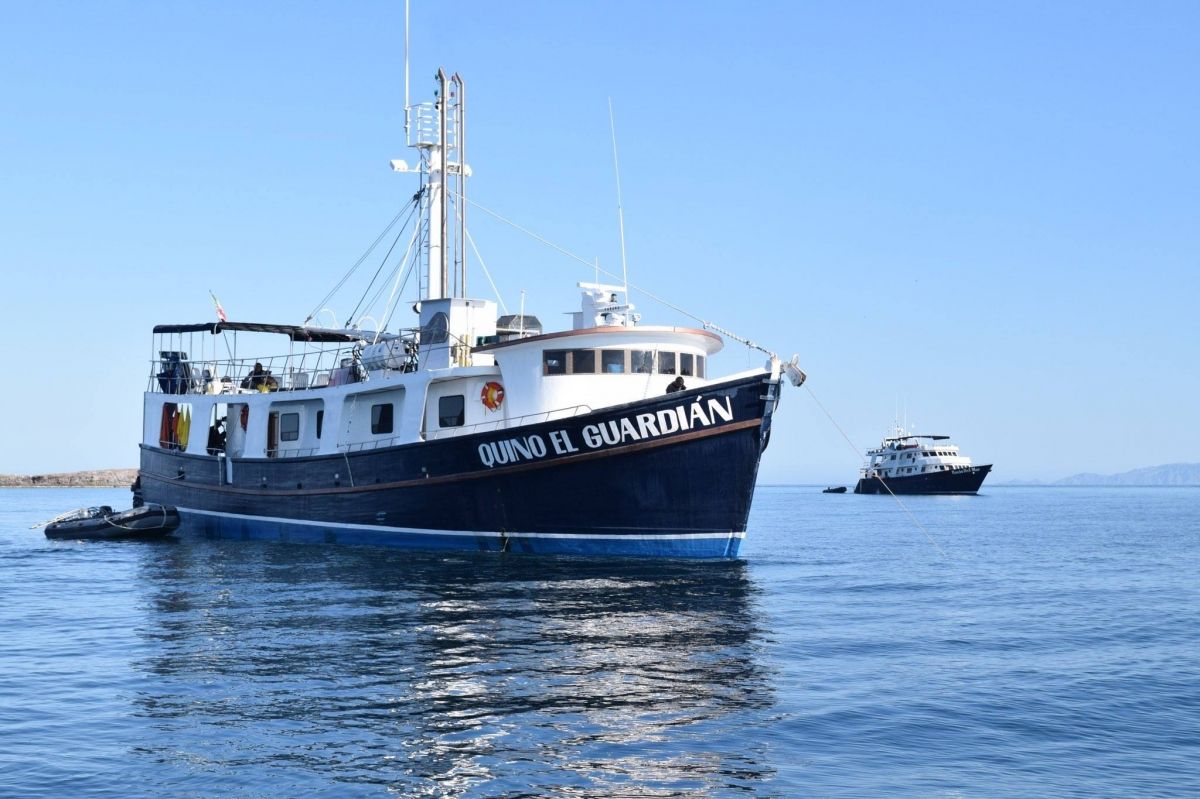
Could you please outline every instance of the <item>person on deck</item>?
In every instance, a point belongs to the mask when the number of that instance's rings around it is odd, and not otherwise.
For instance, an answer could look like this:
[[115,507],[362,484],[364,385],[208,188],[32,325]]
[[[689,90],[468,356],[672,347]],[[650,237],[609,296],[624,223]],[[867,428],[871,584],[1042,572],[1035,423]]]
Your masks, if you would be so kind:
[[673,393],[686,390],[686,386],[681,376],[676,376],[675,380],[673,381],[667,386],[666,393]]
[[264,370],[260,362],[256,362],[252,370],[247,377],[242,380],[241,387],[244,389],[259,390],[265,385],[270,373]]

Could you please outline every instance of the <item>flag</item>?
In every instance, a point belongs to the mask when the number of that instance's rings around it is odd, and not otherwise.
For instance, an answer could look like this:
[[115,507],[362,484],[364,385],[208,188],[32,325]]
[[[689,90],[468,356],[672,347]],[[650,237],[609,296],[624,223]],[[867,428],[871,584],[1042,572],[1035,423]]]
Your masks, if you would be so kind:
[[214,294],[210,290],[210,296],[214,304],[217,316],[220,322],[227,322],[227,316],[219,301]]

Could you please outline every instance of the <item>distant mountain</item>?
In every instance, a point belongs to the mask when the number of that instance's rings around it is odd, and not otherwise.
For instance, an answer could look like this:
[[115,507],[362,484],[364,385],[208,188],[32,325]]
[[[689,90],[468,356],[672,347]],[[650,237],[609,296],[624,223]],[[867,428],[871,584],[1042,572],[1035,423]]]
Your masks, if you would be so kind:
[[1075,486],[1091,485],[1105,486],[1200,486],[1200,463],[1178,463],[1137,469],[1114,475],[1105,475],[1090,473],[1082,473],[1055,481],[1050,485]]

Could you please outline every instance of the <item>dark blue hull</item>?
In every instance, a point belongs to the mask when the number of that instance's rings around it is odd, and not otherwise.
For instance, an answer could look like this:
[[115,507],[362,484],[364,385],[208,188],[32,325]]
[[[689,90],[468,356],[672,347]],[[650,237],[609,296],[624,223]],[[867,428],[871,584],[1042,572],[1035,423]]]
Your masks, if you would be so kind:
[[883,478],[875,477],[860,479],[853,492],[857,494],[887,494],[890,487],[891,493],[912,495],[923,494],[976,494],[993,466],[989,464],[959,469],[898,477]]
[[566,554],[734,557],[744,535],[760,457],[767,440],[779,385],[761,375],[725,384],[663,396],[553,422],[367,451],[304,458],[237,459],[223,466],[219,459],[142,446],[140,484],[144,500],[176,506],[185,520],[185,528],[215,537],[373,544],[428,549],[461,549]]

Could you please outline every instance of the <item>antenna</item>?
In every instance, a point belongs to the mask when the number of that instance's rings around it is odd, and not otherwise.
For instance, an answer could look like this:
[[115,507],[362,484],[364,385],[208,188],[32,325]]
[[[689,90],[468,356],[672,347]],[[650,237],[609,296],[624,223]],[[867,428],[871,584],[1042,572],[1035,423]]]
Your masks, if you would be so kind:
[[628,286],[626,254],[623,215],[617,143],[615,131],[615,120],[611,96],[608,101],[610,116],[610,127],[613,147],[614,165],[616,180],[621,257],[623,286],[626,297],[628,303]]
[[409,143],[410,127],[409,113],[410,101],[409,58],[409,0],[405,0],[404,15],[404,92],[404,111],[406,142]]

